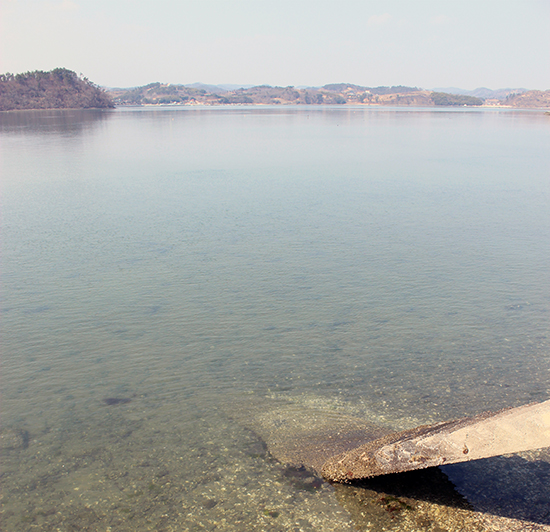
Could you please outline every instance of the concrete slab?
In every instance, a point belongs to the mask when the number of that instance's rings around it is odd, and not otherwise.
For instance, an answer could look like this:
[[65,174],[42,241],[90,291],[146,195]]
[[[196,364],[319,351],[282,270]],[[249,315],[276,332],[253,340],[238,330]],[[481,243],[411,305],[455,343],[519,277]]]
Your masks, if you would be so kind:
[[322,467],[322,474],[329,481],[344,482],[381,475],[467,461],[542,448],[550,446],[550,400],[542,403],[531,404],[495,412],[487,412],[473,417],[438,423],[387,435],[348,451],[329,458]]

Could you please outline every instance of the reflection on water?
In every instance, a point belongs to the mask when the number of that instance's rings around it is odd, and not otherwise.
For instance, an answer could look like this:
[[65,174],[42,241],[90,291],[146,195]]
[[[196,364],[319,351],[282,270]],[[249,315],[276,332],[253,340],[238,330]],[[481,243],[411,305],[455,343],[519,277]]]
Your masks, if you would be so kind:
[[[2,482],[3,525],[7,530],[60,529],[118,530],[378,530],[492,529],[486,518],[523,519],[544,527],[548,457],[543,453],[444,469],[470,507],[451,489],[444,500],[394,485],[330,486],[290,460],[306,450],[308,435],[360,420],[374,431],[399,429],[548,398],[548,263],[548,121],[539,113],[411,110],[241,108],[237,109],[177,109],[2,113],[0,117],[2,189]],[[506,488],[520,482],[527,486],[524,500]]]
[[40,135],[46,134],[71,135],[76,135],[88,130],[102,122],[109,119],[112,114],[111,110],[89,109],[76,109],[72,110],[30,110],[22,111],[2,112],[0,118],[0,134],[23,134],[27,135],[31,134]]

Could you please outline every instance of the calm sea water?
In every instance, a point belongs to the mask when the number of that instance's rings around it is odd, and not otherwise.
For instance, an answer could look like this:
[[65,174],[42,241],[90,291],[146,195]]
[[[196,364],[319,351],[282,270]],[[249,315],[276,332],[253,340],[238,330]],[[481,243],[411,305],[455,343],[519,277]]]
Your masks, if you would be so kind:
[[[273,460],[256,426],[283,404],[292,419],[317,411],[327,416],[353,415],[396,429],[549,398],[550,118],[541,112],[413,109],[244,107],[0,113],[2,357],[2,501],[4,530],[385,530],[459,529],[469,517],[479,524],[477,510],[549,524],[550,494],[534,484],[530,501],[511,493],[500,477],[550,480],[550,461],[541,454],[509,458],[508,462],[458,466],[446,472],[470,502],[471,516],[455,506],[419,501],[417,512],[391,512],[377,493],[366,503],[357,488],[331,487]],[[491,490],[470,486],[467,479],[485,477],[492,466]]]

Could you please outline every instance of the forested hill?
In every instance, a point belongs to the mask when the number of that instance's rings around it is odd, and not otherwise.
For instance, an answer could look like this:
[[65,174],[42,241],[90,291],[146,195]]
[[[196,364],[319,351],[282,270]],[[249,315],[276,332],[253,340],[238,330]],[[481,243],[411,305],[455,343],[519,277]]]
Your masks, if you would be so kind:
[[282,87],[264,85],[232,90],[210,92],[217,87],[201,88],[182,85],[152,83],[145,86],[128,89],[113,89],[109,91],[117,105],[223,105],[232,104],[297,105],[322,104],[326,105],[345,104],[415,105],[434,105],[429,96],[430,92],[414,87],[365,87],[345,83],[331,84],[320,87],[296,88],[292,86]]
[[99,108],[113,108],[114,104],[108,94],[87,79],[79,76],[75,72],[62,68],[58,68],[49,72],[37,71],[14,75],[9,73],[0,75],[0,111],[24,109]]
[[550,108],[550,91],[535,91],[520,89],[518,93],[505,89],[494,91],[483,89],[491,97],[483,98],[464,94],[425,90],[417,87],[391,86],[366,87],[347,83],[328,84],[321,87],[296,88],[292,86],[282,87],[264,85],[227,90],[220,86],[195,84],[191,86],[160,83],[156,82],[144,86],[127,89],[110,89],[109,93],[116,105],[122,106],[151,105],[230,105],[234,104],[265,105],[342,105],[346,104],[355,105],[445,107],[472,107]]
[[507,106],[521,108],[543,108],[550,109],[550,90],[542,91],[533,90],[518,94],[511,94],[507,96],[505,103]]

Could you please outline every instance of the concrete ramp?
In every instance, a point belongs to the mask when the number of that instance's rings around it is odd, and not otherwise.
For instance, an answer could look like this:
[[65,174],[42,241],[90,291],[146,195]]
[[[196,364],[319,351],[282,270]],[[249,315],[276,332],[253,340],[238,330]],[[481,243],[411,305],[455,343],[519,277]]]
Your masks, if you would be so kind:
[[550,446],[550,401],[506,409],[495,413],[487,412],[474,417],[439,423],[387,435],[330,458],[322,465],[321,473],[328,480],[339,482],[348,482],[353,480],[400,472],[497,456],[542,448]]

